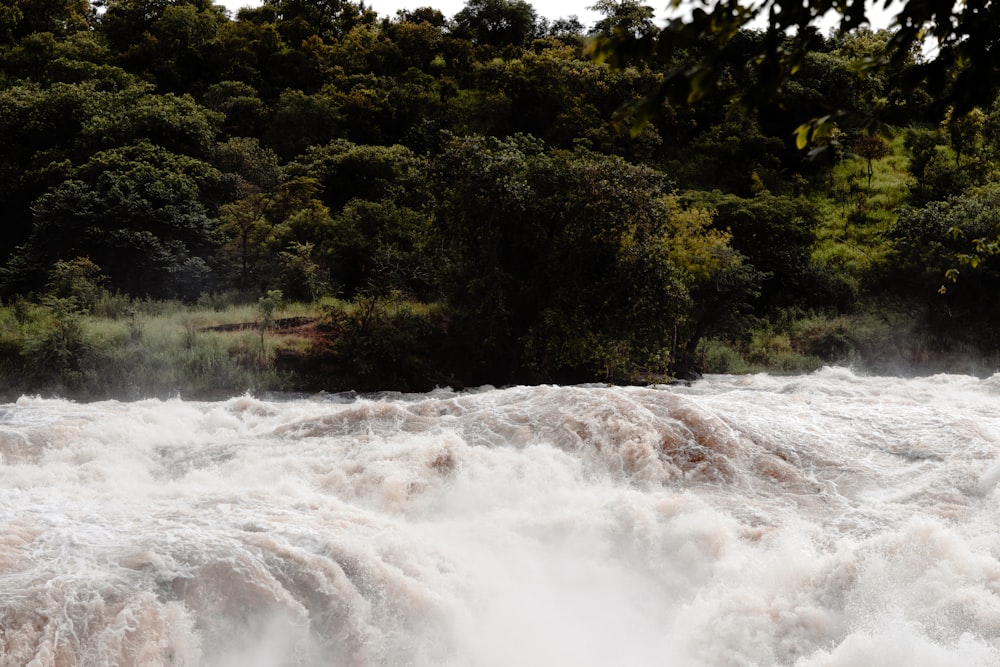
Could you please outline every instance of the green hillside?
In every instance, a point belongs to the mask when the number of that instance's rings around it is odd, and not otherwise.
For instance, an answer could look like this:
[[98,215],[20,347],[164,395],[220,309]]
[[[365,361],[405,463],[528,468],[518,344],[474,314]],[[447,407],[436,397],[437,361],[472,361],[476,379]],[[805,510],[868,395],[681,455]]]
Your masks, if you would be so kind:
[[[222,394],[250,390],[425,390],[437,385],[666,380],[708,372],[802,372],[835,362],[880,372],[994,372],[1000,341],[996,254],[1000,200],[1000,109],[958,90],[968,61],[956,58],[941,75],[917,49],[885,70],[870,66],[892,50],[898,35],[858,28],[800,40],[789,34],[784,52],[797,57],[785,77],[774,70],[772,31],[734,30],[717,60],[710,41],[684,41],[652,23],[647,7],[631,2],[599,4],[605,19],[590,27],[571,17],[541,17],[522,0],[472,0],[452,18],[430,7],[381,18],[362,4],[324,0],[271,0],[233,16],[207,0],[19,0],[0,13],[0,393],[44,392],[78,397]],[[709,58],[713,86],[693,75]],[[696,81],[697,95],[675,85]]]

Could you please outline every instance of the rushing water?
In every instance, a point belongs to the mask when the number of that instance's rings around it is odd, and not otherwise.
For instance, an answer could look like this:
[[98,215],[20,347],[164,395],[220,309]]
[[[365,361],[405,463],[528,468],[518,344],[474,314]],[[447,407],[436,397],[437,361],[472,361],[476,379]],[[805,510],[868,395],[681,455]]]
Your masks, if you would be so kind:
[[0,407],[0,665],[325,665],[508,666],[1000,665],[1000,384],[1000,379],[950,376],[910,379],[859,376],[840,368],[795,378],[712,376],[685,388],[538,387],[349,400],[332,397],[281,401],[242,397],[221,402],[151,401],[82,404],[29,397]]

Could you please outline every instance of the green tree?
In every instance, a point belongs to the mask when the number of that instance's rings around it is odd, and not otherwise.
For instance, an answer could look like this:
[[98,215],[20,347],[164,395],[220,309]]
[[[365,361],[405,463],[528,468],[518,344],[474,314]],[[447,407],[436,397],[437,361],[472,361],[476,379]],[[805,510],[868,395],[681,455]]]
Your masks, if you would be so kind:
[[27,280],[38,279],[57,262],[86,256],[105,270],[111,287],[135,296],[195,296],[208,286],[211,273],[208,261],[215,247],[214,223],[202,201],[203,193],[219,182],[219,173],[206,164],[144,143],[98,153],[81,167],[71,170],[70,177],[34,201],[32,234],[10,262],[5,276],[6,288],[25,288]]
[[160,146],[176,153],[204,158],[208,155],[218,135],[223,118],[221,114],[209,110],[195,102],[190,96],[164,95],[154,94],[151,86],[140,84],[120,92],[102,109],[83,124],[76,138],[76,144],[90,148],[102,148],[127,145],[144,141]]
[[[687,370],[688,351],[709,324],[699,318],[713,310],[712,303],[748,288],[748,273],[723,288],[722,275],[739,276],[740,256],[729,247],[727,234],[708,228],[704,214],[685,215],[675,200],[664,195],[670,184],[661,172],[582,151],[547,151],[539,141],[521,135],[503,140],[473,137],[455,138],[435,163],[434,177],[446,185],[437,203],[433,233],[442,254],[443,286],[455,314],[454,326],[461,340],[476,341],[476,350],[466,350],[472,371],[507,381],[537,377],[576,380],[588,378],[630,378],[641,374]],[[691,306],[695,293],[704,298],[705,311]]]
[[746,261],[765,281],[761,284],[758,297],[753,305],[758,314],[769,316],[778,309],[792,307],[806,308],[827,307],[847,308],[854,296],[842,282],[831,278],[819,267],[813,264],[811,257],[814,241],[814,232],[820,222],[815,204],[803,198],[780,196],[765,193],[746,198],[717,192],[687,192],[685,197],[696,207],[715,211],[713,224],[718,229],[727,231],[731,237],[731,245],[745,257]]
[[89,30],[94,15],[88,0],[15,0],[4,3],[0,10],[0,44],[17,42],[33,33],[50,33],[60,39],[74,33]]
[[254,193],[265,192],[274,188],[278,183],[281,173],[278,157],[274,151],[261,145],[255,137],[234,137],[218,144],[212,149],[208,161],[222,173],[221,189],[228,191],[222,196],[229,199],[237,199]]
[[[638,37],[622,32],[595,41],[593,52],[597,58],[622,65],[639,60],[653,60],[666,71],[661,87],[642,104],[647,117],[654,115],[664,97],[678,103],[695,103],[726,80],[728,73],[741,70],[753,62],[756,82],[754,88],[729,91],[751,107],[782,98],[787,84],[797,76],[806,57],[822,45],[821,26],[830,14],[835,16],[837,33],[847,34],[869,23],[869,7],[864,3],[845,3],[840,0],[767,0],[758,3],[732,0],[692,8],[676,3],[663,29],[654,36]],[[860,58],[856,65],[859,71],[884,73],[907,95],[919,88],[926,92],[934,113],[940,118],[950,106],[962,115],[977,106],[989,107],[1000,88],[1000,80],[990,74],[1000,68],[1000,49],[996,49],[1000,23],[1000,9],[992,4],[970,3],[955,5],[949,0],[905,0],[897,5],[890,38],[881,52]],[[829,116],[803,120],[796,137],[800,147],[825,136],[830,129]],[[764,26],[749,52],[744,49],[743,33],[755,24]],[[921,50],[933,54],[926,58],[914,59]],[[848,114],[856,109],[841,109]]]
[[264,349],[265,333],[274,326],[275,320],[275,314],[284,302],[284,294],[279,290],[269,290],[266,294],[258,299],[258,315],[259,313],[258,327],[260,335],[261,351],[263,355]]
[[471,39],[475,43],[496,47],[511,46],[522,46],[537,35],[537,15],[533,7],[525,0],[467,0],[466,5],[452,18],[454,34]]
[[413,20],[399,20],[390,24],[387,28],[386,35],[397,45],[401,60],[400,67],[403,71],[410,67],[418,68],[423,71],[432,71],[432,64],[441,54],[445,38],[441,24],[432,23],[428,20],[414,20],[418,17],[412,17]]
[[235,137],[259,137],[266,121],[268,113],[267,105],[262,101],[255,87],[241,81],[223,81],[209,87],[201,102],[207,108],[225,115],[221,131]]
[[321,146],[311,147],[296,161],[286,166],[286,172],[290,177],[303,176],[314,178],[320,187],[320,198],[332,211],[339,211],[350,201],[358,199],[372,201],[395,199],[417,203],[424,194],[419,191],[425,180],[422,170],[426,168],[424,161],[407,148],[399,145],[385,146],[359,145],[341,138]]
[[48,286],[48,292],[51,296],[61,299],[67,300],[75,305],[79,312],[88,313],[93,311],[101,298],[107,294],[106,286],[107,278],[99,267],[86,257],[79,257],[66,261],[61,260],[56,262],[49,274]]
[[377,16],[372,10],[365,8],[364,3],[354,3],[347,0],[265,0],[261,7],[255,8],[243,8],[238,14],[239,21],[246,21],[260,24],[269,23],[276,25],[284,40],[290,45],[297,46],[311,36],[317,36],[326,42],[334,41],[344,36],[352,28],[360,23],[374,23]]
[[310,303],[323,294],[325,280],[321,277],[319,268],[313,259],[313,243],[292,242],[286,248],[278,253],[278,261],[279,269],[277,280],[282,292],[287,298]]
[[361,293],[370,296],[385,296],[399,294],[420,298],[431,298],[437,295],[432,288],[433,260],[425,248],[432,220],[424,213],[391,200],[372,201],[353,200],[334,217],[329,244],[329,263],[332,281],[344,297],[352,297]]
[[442,29],[447,26],[447,19],[441,11],[428,6],[424,6],[413,10],[402,9],[397,11],[397,20],[402,23],[423,24],[425,23],[435,28]]
[[259,285],[261,281],[261,268],[267,258],[272,254],[267,242],[271,237],[274,225],[270,223],[266,216],[268,201],[261,193],[252,193],[240,199],[222,206],[219,212],[219,222],[218,231],[226,240],[225,244],[228,255],[238,263],[238,287],[242,292]]
[[869,192],[872,186],[872,180],[874,173],[873,161],[892,155],[891,149],[883,138],[874,134],[863,134],[852,141],[852,147],[855,153],[866,161],[867,184]]
[[582,45],[584,36],[586,29],[579,19],[577,15],[569,15],[571,16],[558,18],[552,21],[548,26],[546,33],[549,36],[574,45]]
[[904,209],[891,231],[896,253],[895,271],[896,287],[906,292],[922,295],[927,305],[928,322],[934,327],[980,338],[979,342],[995,346],[1000,345],[997,333],[1000,314],[995,296],[1000,286],[1000,256],[997,252],[996,229],[996,212],[1000,204],[1000,185],[991,184],[972,188],[959,195],[940,201],[931,201],[922,207]]
[[343,295],[349,297],[362,292],[385,294],[393,290],[424,294],[428,294],[426,261],[421,253],[427,225],[427,216],[420,210],[427,197],[426,162],[404,146],[374,146],[358,145],[345,140],[336,140],[326,145],[310,148],[300,159],[286,166],[285,175],[291,179],[306,179],[318,186],[315,195],[329,218],[318,224],[306,212],[310,206],[286,220],[296,240],[314,242],[317,261],[326,268],[334,284]]
[[986,124],[986,115],[977,107],[963,114],[959,114],[952,111],[948,113],[944,122],[955,156],[955,168],[961,167],[962,157],[973,152],[982,139],[982,135]]
[[637,0],[598,0],[590,9],[605,16],[595,23],[591,30],[591,34],[613,34],[617,32],[633,37],[638,38],[655,33],[655,27],[653,23],[654,11],[652,7],[642,4]]
[[[161,36],[180,38],[195,38],[196,43],[202,43],[210,31],[198,35],[190,30],[200,21],[193,16],[204,13],[213,17],[211,22],[216,23],[226,18],[221,5],[213,5],[210,0],[101,0],[98,5],[104,9],[99,16],[98,31],[116,52],[124,53]],[[180,43],[184,39],[165,45],[172,48],[185,48],[190,45]],[[168,18],[165,25],[158,25],[164,18]],[[171,23],[177,26],[172,31],[169,27]]]
[[775,186],[784,166],[783,159],[788,145],[779,138],[764,132],[753,115],[743,113],[738,104],[729,104],[725,116],[709,126],[690,142],[690,150],[683,153],[686,158],[678,170],[692,187],[699,187],[708,190],[718,189],[747,197],[753,194],[753,176],[755,172],[765,185]]
[[[252,97],[259,97],[265,106],[277,99],[281,92],[289,88],[301,88],[306,85],[296,75],[291,60],[291,50],[274,23],[240,20],[223,23],[216,38],[214,62],[218,63],[217,81],[212,83],[221,85],[227,82],[242,82],[254,91]],[[218,111],[227,111],[223,108],[216,108],[211,98],[206,98],[204,104]]]
[[910,190],[910,202],[919,208],[931,201],[939,201],[960,194],[969,187],[982,184],[985,173],[974,164],[968,164],[956,167],[954,151],[950,149],[948,138],[940,128],[910,128],[906,130],[904,137],[904,145],[910,157],[909,169],[915,181]]
[[111,64],[111,55],[108,49],[94,33],[87,31],[74,33],[63,38],[58,38],[51,33],[33,33],[24,37],[15,45],[2,49],[3,57],[0,61],[0,76],[5,75],[10,83],[22,84],[31,82],[45,86],[57,83],[89,83],[101,90],[123,89],[133,81],[133,77],[120,68]]
[[223,7],[206,0],[106,0],[105,10],[100,15],[96,30],[116,55],[116,61],[129,69],[155,79],[162,92],[186,92],[197,83],[213,79],[216,71],[215,46],[219,31],[227,20]]
[[84,127],[107,104],[114,93],[105,91],[95,82],[73,83],[55,83],[47,87],[30,81],[0,89],[0,204],[4,211],[4,233],[0,239],[0,262],[5,261],[15,246],[26,241],[31,229],[31,202],[52,186],[64,179],[71,163],[86,156],[76,146],[77,137]]
[[283,93],[275,106],[264,137],[268,145],[276,151],[278,155],[287,160],[293,158],[311,146],[324,144],[341,134],[342,115],[337,104],[327,96],[322,94],[310,95],[297,90],[288,90]]

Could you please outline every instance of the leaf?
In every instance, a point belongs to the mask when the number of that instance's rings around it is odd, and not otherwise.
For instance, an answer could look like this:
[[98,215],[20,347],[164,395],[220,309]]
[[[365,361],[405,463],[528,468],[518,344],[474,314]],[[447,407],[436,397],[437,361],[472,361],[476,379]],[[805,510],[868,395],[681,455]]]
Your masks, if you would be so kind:
[[802,150],[808,147],[810,131],[810,123],[805,123],[796,128],[794,133],[796,138],[796,145],[797,149]]

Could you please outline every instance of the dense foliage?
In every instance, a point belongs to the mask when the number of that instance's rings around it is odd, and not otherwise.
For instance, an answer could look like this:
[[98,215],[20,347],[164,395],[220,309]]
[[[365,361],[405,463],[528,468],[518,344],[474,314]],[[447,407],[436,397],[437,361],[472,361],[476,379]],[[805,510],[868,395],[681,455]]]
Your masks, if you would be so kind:
[[[927,62],[896,35],[863,29],[787,42],[796,70],[774,85],[774,63],[754,56],[776,49],[772,31],[734,30],[710,69],[714,87],[668,96],[678,71],[697,72],[714,52],[710,39],[679,41],[655,54],[619,51],[629,66],[612,67],[591,58],[595,36],[617,36],[622,44],[670,38],[652,23],[650,8],[635,2],[598,2],[605,18],[589,29],[573,17],[542,17],[524,0],[471,0],[451,19],[430,7],[383,17],[349,0],[270,0],[232,16],[209,0],[19,0],[0,9],[0,299],[16,308],[22,338],[3,338],[0,368],[25,370],[33,353],[58,372],[80,375],[86,345],[74,323],[103,299],[260,300],[345,299],[324,312],[311,366],[358,388],[419,388],[431,384],[620,380],[687,374],[705,367],[719,342],[749,350],[761,331],[797,316],[850,316],[873,302],[920,303],[913,321],[939,333],[966,331],[987,352],[998,346],[994,238],[1000,156],[1000,112],[987,100],[948,93],[962,104],[941,116]],[[800,151],[794,128],[824,116],[824,151]],[[859,347],[845,337],[804,346],[827,360]],[[889,57],[904,76],[892,77],[870,64]]]

